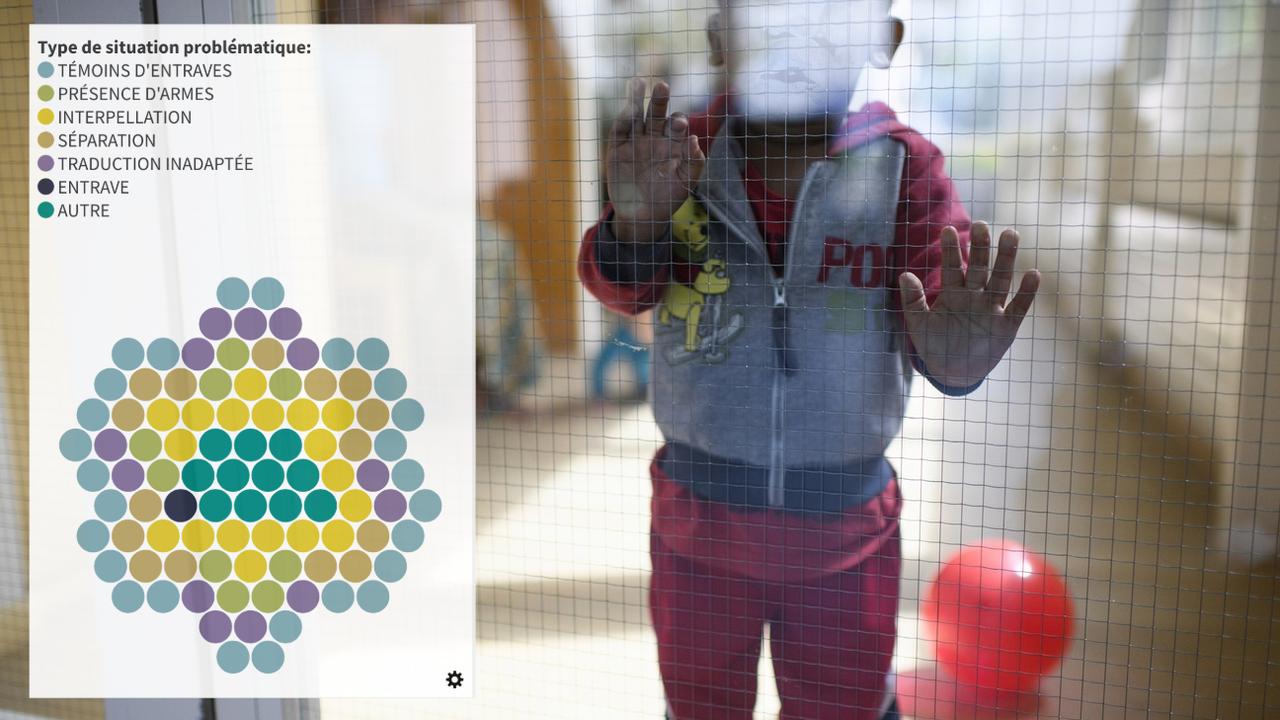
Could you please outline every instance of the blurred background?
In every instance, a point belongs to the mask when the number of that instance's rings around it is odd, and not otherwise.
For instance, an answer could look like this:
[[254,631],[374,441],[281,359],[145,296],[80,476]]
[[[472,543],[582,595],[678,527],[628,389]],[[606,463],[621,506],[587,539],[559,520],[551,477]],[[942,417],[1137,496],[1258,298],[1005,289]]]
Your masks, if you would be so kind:
[[[658,718],[664,705],[647,611],[649,460],[660,440],[644,397],[647,318],[624,321],[584,295],[573,266],[580,238],[603,206],[602,143],[630,75],[672,82],[675,109],[697,112],[719,89],[707,61],[707,0],[40,0],[32,4],[0,0],[2,85],[0,323],[0,717]],[[477,24],[479,177],[477,284],[478,486],[478,657],[471,701],[31,701],[26,698],[26,267],[28,70],[26,24],[30,22],[469,23]],[[907,34],[890,70],[869,72],[856,103],[882,99],[941,148],[971,215],[1022,231],[1021,270],[1036,266],[1045,275],[1040,297],[1008,357],[976,394],[946,401],[926,382],[916,382],[903,431],[889,451],[907,495],[898,673],[926,672],[934,658],[917,630],[918,600],[944,559],[967,541],[1006,536],[1046,556],[1067,578],[1080,617],[1067,659],[1042,688],[1044,703],[1023,718],[1280,718],[1280,617],[1276,561],[1280,508],[1280,55],[1280,4],[1263,0],[894,0]],[[777,716],[776,694],[765,678],[757,715]]]

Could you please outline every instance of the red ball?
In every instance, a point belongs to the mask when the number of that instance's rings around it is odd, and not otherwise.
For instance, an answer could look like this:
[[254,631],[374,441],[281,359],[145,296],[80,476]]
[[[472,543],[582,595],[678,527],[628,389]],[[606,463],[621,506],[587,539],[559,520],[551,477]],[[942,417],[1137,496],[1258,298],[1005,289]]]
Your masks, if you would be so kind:
[[926,595],[921,611],[925,633],[934,639],[937,662],[960,683],[985,690],[1024,692],[1034,690],[1042,677],[1063,659],[1074,626],[1073,604],[1061,575],[1041,556],[1012,541],[996,539],[964,546],[944,565]]

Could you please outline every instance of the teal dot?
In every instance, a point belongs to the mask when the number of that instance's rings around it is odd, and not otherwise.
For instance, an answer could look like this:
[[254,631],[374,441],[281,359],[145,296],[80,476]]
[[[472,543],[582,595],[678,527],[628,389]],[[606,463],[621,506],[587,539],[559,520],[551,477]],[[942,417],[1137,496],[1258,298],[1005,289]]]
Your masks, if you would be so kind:
[[169,370],[177,364],[180,358],[180,350],[176,342],[167,338],[162,338],[152,341],[148,346],[146,354],[148,363],[154,368],[161,371]]
[[65,432],[60,438],[59,447],[63,456],[70,461],[78,462],[85,459],[89,454],[92,448],[92,441],[87,433],[79,429],[73,429]]
[[285,489],[273,493],[269,501],[269,509],[272,517],[276,520],[282,522],[289,522],[295,519],[300,515],[302,508],[302,501],[298,494],[291,490]]
[[41,62],[38,66],[38,72],[41,77],[48,78],[54,74],[55,68],[53,64],[47,61],[45,62]]
[[77,471],[77,479],[80,486],[86,491],[95,492],[104,488],[109,481],[109,469],[105,463],[96,459],[90,459],[81,464]]
[[272,456],[279,460],[286,462],[293,460],[300,454],[302,447],[302,441],[298,433],[290,429],[281,429],[272,434],[269,443],[269,449]]
[[41,217],[46,219],[52,217],[55,211],[55,208],[53,204],[49,202],[41,202],[37,207],[37,211],[40,216]]
[[145,600],[143,588],[137,583],[131,580],[118,583],[112,590],[112,604],[123,613],[132,613],[141,608]]
[[402,431],[411,431],[420,427],[424,419],[424,411],[420,403],[411,399],[402,399],[395,404],[392,410],[391,417],[394,425]]
[[240,432],[235,436],[234,444],[236,455],[245,461],[256,461],[264,455],[266,450],[266,438],[259,430],[249,429]]
[[270,674],[279,670],[283,666],[284,654],[282,649],[277,643],[270,641],[263,641],[254,646],[252,653],[252,661],[255,669],[264,674]]
[[322,602],[326,609],[335,613],[343,613],[352,606],[354,599],[354,594],[350,586],[344,581],[331,581],[324,586],[321,595]]
[[81,427],[90,432],[95,432],[105,427],[110,418],[110,412],[108,406],[99,399],[87,399],[80,404],[77,410],[77,420]]
[[230,435],[220,428],[212,428],[207,430],[200,436],[199,443],[200,454],[209,461],[220,462],[228,457],[232,448],[232,441]]
[[414,490],[421,486],[424,478],[424,472],[422,466],[416,461],[407,459],[396,463],[392,470],[392,480],[397,488],[406,492]]
[[393,368],[381,370],[374,378],[374,389],[376,394],[385,401],[394,401],[404,394],[408,385],[403,372]]
[[418,522],[411,520],[402,520],[393,527],[391,535],[393,545],[402,552],[411,553],[419,549],[424,541],[424,532],[422,527]]
[[315,487],[319,478],[319,470],[315,463],[309,460],[303,459],[291,463],[287,470],[287,480],[290,486],[300,492],[306,492]]
[[276,460],[266,459],[258,462],[253,466],[251,475],[253,483],[256,487],[265,492],[271,492],[283,485],[285,472],[283,468]]
[[336,511],[336,501],[332,493],[325,490],[316,490],[307,494],[304,504],[307,517],[315,522],[324,522],[332,518]]
[[280,281],[271,277],[264,277],[255,282],[252,291],[252,297],[255,304],[265,310],[270,310],[280,306],[284,300],[284,288]]
[[113,368],[103,369],[95,378],[94,383],[95,392],[104,400],[111,401],[116,400],[123,396],[127,388],[127,380],[124,374],[118,370]]
[[150,608],[156,612],[163,613],[169,612],[177,607],[179,600],[179,591],[173,583],[165,580],[161,580],[153,583],[149,586],[146,593],[147,603]]
[[378,370],[385,366],[389,359],[389,350],[385,342],[376,338],[370,338],[361,342],[357,348],[356,355],[360,365],[367,370],[372,371]]
[[183,484],[190,490],[194,492],[202,492],[212,486],[215,479],[215,470],[209,462],[199,458],[195,458],[185,463],[182,468],[181,473]]
[[383,583],[375,581],[368,581],[360,585],[357,592],[357,602],[362,610],[369,613],[376,613],[382,611],[387,606],[389,599],[388,589]]
[[374,449],[378,457],[386,461],[395,461],[402,457],[406,451],[407,445],[404,435],[396,430],[388,429],[378,433],[374,441]]
[[127,564],[123,555],[115,550],[108,550],[98,555],[94,562],[94,570],[97,577],[104,582],[114,583],[122,579],[127,571]]
[[214,489],[203,493],[199,501],[199,509],[202,518],[210,522],[220,522],[230,516],[232,509],[232,500],[227,493],[219,489]]
[[385,582],[397,582],[405,576],[407,569],[407,564],[403,555],[393,550],[385,550],[376,557],[374,563],[374,572],[379,579]]
[[321,355],[324,364],[332,370],[342,370],[350,366],[354,358],[354,351],[351,345],[346,339],[335,338],[326,342],[322,348]]
[[138,340],[131,338],[125,338],[116,342],[112,349],[111,354],[113,363],[122,370],[133,370],[140,366],[144,358],[144,347]]
[[412,516],[420,522],[429,522],[435,519],[441,513],[442,503],[438,494],[431,490],[419,490],[410,498],[409,509]]
[[244,488],[249,483],[250,471],[246,464],[236,459],[230,459],[221,463],[217,470],[217,478],[219,486],[230,492],[236,492]]
[[104,549],[109,542],[109,531],[105,524],[96,520],[89,520],[82,523],[77,530],[77,543],[85,552],[96,553]]
[[127,509],[127,502],[122,493],[112,489],[104,491],[98,495],[94,502],[95,511],[99,518],[106,522],[114,522],[123,517]]
[[229,641],[219,647],[216,656],[219,667],[225,672],[232,674],[236,674],[244,670],[249,665],[249,651],[242,643],[235,641]]
[[291,643],[300,636],[302,628],[300,619],[295,613],[288,611],[283,611],[273,615],[269,623],[269,631],[272,638],[281,643]]
[[216,296],[220,305],[229,310],[235,310],[244,306],[248,301],[250,294],[249,286],[242,279],[233,277],[222,280],[216,291]]
[[234,503],[235,514],[240,519],[246,522],[254,522],[262,518],[266,511],[266,500],[263,494],[254,489],[249,489],[237,494]]

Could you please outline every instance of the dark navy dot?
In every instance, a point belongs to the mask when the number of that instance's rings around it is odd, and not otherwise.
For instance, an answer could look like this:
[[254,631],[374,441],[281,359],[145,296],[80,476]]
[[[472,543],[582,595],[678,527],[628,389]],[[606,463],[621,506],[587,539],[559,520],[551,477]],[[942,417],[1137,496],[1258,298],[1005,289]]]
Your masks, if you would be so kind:
[[195,515],[197,508],[197,501],[194,494],[184,489],[177,489],[167,495],[164,502],[165,513],[173,522],[184,522],[190,519]]

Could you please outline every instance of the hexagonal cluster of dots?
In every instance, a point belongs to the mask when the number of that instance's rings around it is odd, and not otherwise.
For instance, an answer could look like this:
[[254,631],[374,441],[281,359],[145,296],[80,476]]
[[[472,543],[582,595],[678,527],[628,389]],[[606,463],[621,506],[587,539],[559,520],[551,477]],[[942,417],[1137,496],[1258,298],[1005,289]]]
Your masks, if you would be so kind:
[[78,526],[77,544],[93,556],[93,571],[110,589],[112,603],[120,612],[185,610],[195,615],[196,631],[216,647],[216,662],[224,672],[277,672],[284,663],[284,647],[301,635],[301,617],[316,610],[380,612],[389,604],[389,587],[407,574],[406,556],[424,545],[424,527],[441,513],[441,497],[424,485],[424,466],[406,456],[407,434],[423,424],[423,405],[406,397],[405,374],[389,366],[389,348],[380,339],[316,341],[303,335],[300,313],[284,304],[284,286],[272,277],[249,283],[230,277],[217,286],[217,304],[199,315],[199,337],[178,341],[121,339],[111,349],[111,365],[93,379],[94,395],[77,406],[77,426],[61,435],[60,452],[75,464],[79,486],[92,494],[93,517]]

